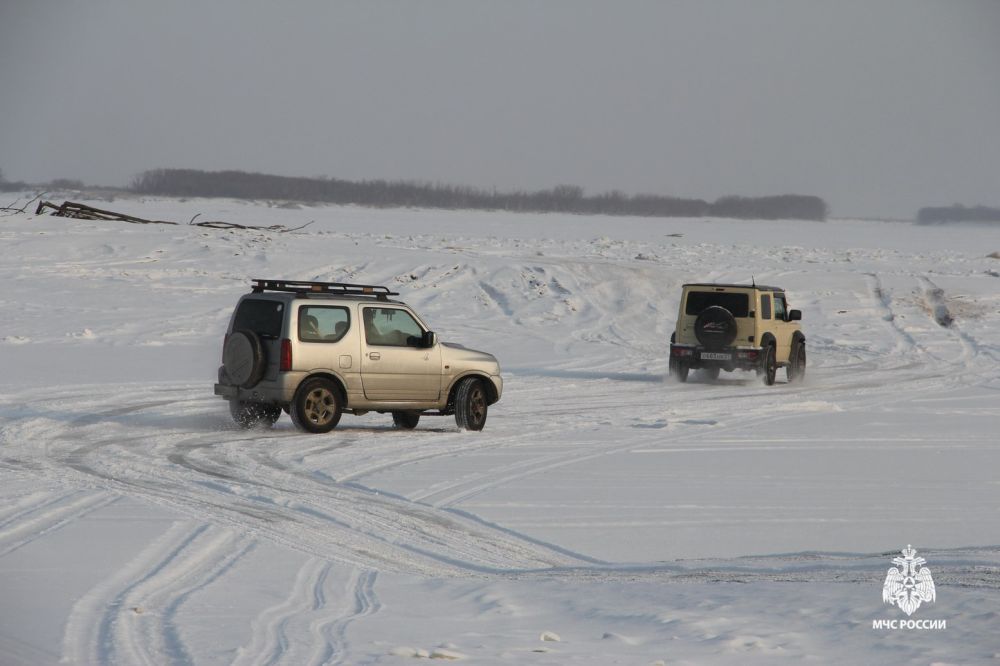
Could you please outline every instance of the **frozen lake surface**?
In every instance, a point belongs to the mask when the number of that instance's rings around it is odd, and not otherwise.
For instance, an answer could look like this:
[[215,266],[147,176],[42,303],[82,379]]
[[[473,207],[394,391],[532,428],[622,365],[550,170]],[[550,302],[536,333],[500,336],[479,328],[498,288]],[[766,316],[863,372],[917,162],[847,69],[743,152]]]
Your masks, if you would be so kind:
[[[1000,229],[973,225],[929,226],[863,220],[781,221],[650,219],[334,207],[288,207],[224,200],[124,199],[90,204],[182,226],[83,221],[23,214],[0,217],[0,369],[0,664],[403,664],[426,657],[492,664],[864,663],[982,663],[1000,659],[1000,442],[1000,258]],[[496,354],[504,371],[505,391],[481,433],[459,432],[451,418],[425,417],[415,431],[394,431],[389,415],[346,416],[330,435],[302,435],[285,416],[270,431],[238,431],[212,388],[229,314],[253,277],[388,284],[446,340]],[[785,286],[791,306],[802,310],[810,361],[805,384],[764,386],[750,373],[678,384],[666,381],[668,343],[684,281],[748,281]],[[907,618],[880,596],[886,571],[908,543],[928,562],[938,593],[909,619],[946,621],[947,629],[875,630],[873,620]],[[212,230],[185,224],[197,219],[304,228],[293,233]]]

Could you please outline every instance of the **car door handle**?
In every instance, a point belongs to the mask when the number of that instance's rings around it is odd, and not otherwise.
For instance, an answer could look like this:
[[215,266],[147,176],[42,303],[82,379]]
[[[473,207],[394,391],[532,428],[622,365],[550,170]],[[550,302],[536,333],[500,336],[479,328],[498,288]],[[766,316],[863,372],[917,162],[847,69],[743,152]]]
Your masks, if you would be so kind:
[[380,353],[378,352],[370,352],[368,355],[370,360],[380,360]]

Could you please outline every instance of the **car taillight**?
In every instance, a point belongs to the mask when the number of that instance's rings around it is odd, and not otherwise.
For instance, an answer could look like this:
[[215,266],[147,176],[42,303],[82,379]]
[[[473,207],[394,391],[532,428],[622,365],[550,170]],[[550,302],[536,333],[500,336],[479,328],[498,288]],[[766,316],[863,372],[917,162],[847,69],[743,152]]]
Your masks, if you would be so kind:
[[225,364],[225,351],[226,345],[228,341],[229,335],[229,333],[226,333],[224,337],[224,341],[222,353],[222,363]]
[[281,339],[280,363],[279,367],[280,371],[290,371],[292,368],[292,348],[290,339]]

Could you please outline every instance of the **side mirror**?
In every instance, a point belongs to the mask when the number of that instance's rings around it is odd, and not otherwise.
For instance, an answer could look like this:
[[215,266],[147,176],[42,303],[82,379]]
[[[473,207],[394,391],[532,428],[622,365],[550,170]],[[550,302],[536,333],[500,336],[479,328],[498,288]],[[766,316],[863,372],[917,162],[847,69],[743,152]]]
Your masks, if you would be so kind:
[[802,319],[802,315],[801,310],[793,309],[788,312],[788,321],[798,321]]
[[432,348],[436,346],[438,342],[438,337],[436,333],[432,331],[425,331],[422,338],[422,346],[425,348]]

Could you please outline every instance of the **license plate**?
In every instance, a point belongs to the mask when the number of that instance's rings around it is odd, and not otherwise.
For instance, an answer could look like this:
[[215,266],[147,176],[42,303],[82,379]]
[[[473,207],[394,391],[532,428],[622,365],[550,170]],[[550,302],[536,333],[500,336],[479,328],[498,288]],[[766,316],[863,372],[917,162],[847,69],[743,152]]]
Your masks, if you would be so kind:
[[729,361],[732,357],[730,353],[719,353],[703,352],[699,357],[704,360]]

